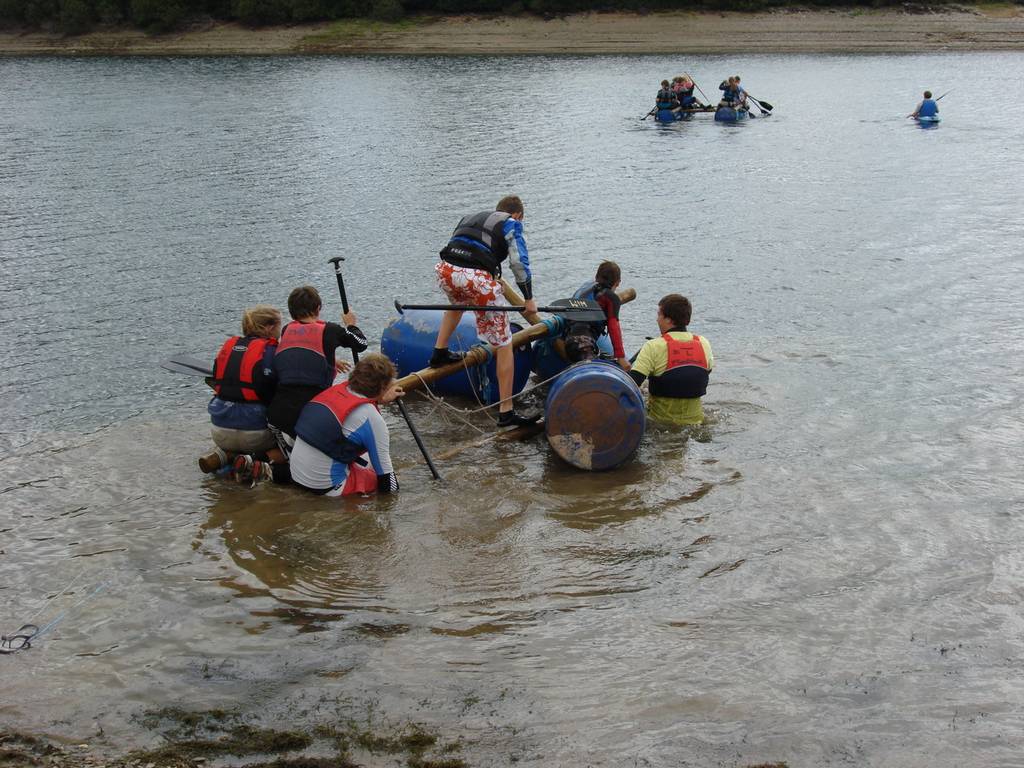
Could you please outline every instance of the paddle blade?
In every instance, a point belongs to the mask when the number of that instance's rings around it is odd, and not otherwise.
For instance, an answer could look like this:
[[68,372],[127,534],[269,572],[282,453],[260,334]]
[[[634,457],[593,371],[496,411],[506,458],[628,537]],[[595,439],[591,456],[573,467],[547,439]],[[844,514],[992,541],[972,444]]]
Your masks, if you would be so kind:
[[186,356],[175,356],[161,363],[161,367],[173,372],[189,375],[205,377],[213,377],[213,372],[208,363],[202,360]]
[[763,109],[767,111],[771,111],[775,108],[771,104],[763,100],[759,100],[758,102]]

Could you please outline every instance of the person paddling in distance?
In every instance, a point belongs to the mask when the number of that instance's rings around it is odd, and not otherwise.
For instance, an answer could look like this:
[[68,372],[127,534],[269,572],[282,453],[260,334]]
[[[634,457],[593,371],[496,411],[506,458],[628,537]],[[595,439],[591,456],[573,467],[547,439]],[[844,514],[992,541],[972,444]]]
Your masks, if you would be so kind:
[[594,280],[586,283],[574,294],[573,298],[591,300],[596,302],[604,312],[606,320],[602,323],[589,323],[573,322],[571,312],[566,317],[568,326],[565,335],[566,356],[572,362],[596,359],[600,354],[597,341],[607,331],[616,361],[625,371],[629,371],[631,366],[625,356],[618,316],[621,302],[615,290],[621,282],[621,271],[616,262],[606,261],[599,265]]
[[653,420],[674,425],[700,424],[704,417],[701,398],[705,393],[714,361],[711,346],[707,339],[686,330],[692,316],[692,306],[687,298],[679,294],[669,294],[661,299],[658,304],[657,323],[661,336],[647,341],[640,350],[629,374],[639,386],[649,377],[648,413]]
[[[498,279],[501,275],[501,264],[507,259],[520,291],[525,299],[525,314],[536,313],[537,307],[532,291],[532,270],[523,230],[524,206],[519,196],[506,196],[499,201],[494,211],[486,211],[461,218],[448,243],[440,252],[440,260],[435,267],[438,284],[452,304],[469,304],[482,306],[504,306],[508,304]],[[511,330],[507,313],[478,311],[475,315],[477,332],[480,338],[494,347],[500,400],[498,428],[534,423],[540,416],[528,417],[517,413],[513,407],[514,359],[511,344]],[[462,310],[447,310],[444,314],[429,365],[435,368],[462,361],[463,356],[450,351],[447,345],[463,314]]]
[[[396,369],[388,358],[378,353],[371,353],[360,358],[350,372],[348,379],[320,393],[304,406],[296,424],[296,438],[290,464],[292,482],[316,494],[333,497],[356,494],[398,492],[399,486],[390,455],[389,431],[378,407],[402,397],[405,392],[395,383]],[[265,478],[269,477],[266,469],[255,468]]]
[[740,76],[730,76],[719,85],[719,89],[723,91],[723,96],[718,107],[746,108],[746,103],[747,95],[740,85]]
[[293,321],[285,325],[273,362],[273,369],[278,382],[276,391],[268,409],[268,421],[285,453],[295,437],[295,424],[304,405],[316,395],[331,386],[337,373],[348,371],[350,364],[336,358],[336,351],[340,346],[360,352],[367,348],[366,337],[356,324],[357,318],[352,311],[341,316],[344,325],[320,320],[321,298],[313,286],[301,286],[290,292],[287,305]]
[[276,308],[266,305],[258,305],[244,310],[241,324],[242,336],[231,336],[222,346],[214,361],[212,385],[215,393],[207,408],[211,421],[211,435],[216,448],[214,452],[198,459],[202,472],[210,473],[233,462],[238,453],[264,454],[283,460],[274,437],[267,424],[267,406],[273,397],[277,385],[272,363],[281,331],[282,316]]
[[662,80],[660,88],[656,95],[656,110],[671,110],[676,111],[679,107],[679,102],[668,80]]
[[907,118],[936,117],[939,112],[937,101],[932,99],[932,93],[929,89],[923,92],[923,99],[912,113]]

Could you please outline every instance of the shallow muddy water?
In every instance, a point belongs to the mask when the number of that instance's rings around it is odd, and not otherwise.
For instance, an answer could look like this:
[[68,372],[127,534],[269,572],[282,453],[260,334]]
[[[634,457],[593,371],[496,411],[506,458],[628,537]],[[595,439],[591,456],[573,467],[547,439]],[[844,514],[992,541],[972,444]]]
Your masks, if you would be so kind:
[[[31,649],[0,658],[0,725],[123,750],[160,743],[140,715],[164,707],[235,710],[256,723],[305,728],[341,718],[420,724],[462,745],[467,765],[749,765],[1018,765],[1024,736],[1022,659],[1024,310],[1020,179],[1024,173],[1024,107],[1018,99],[990,110],[979,96],[1022,81],[1024,56],[984,54],[898,57],[791,56],[522,58],[0,59],[0,437],[0,633],[30,621],[45,629]],[[396,413],[387,412],[402,489],[395,497],[335,501],[264,485],[252,490],[200,475],[194,460],[209,447],[203,384],[158,368],[173,353],[211,357],[249,303],[284,303],[291,287],[309,281],[321,288],[328,316],[340,312],[328,257],[345,254],[345,280],[366,335],[378,340],[394,301],[437,301],[431,266],[455,221],[513,191],[523,196],[538,298],[566,296],[609,257],[640,296],[621,315],[630,352],[653,332],[657,298],[678,290],[694,301],[693,329],[711,339],[716,359],[701,438],[651,428],[634,462],[607,474],[580,473],[560,463],[543,442],[483,443],[440,462],[446,482],[434,484]],[[750,92],[775,104],[775,116],[729,128],[700,117],[669,128],[642,121],[661,79],[686,69],[710,95],[723,75],[739,71]],[[409,408],[436,454],[489,433],[490,421],[410,396]],[[940,128],[922,131],[904,119],[926,87],[945,97]]]

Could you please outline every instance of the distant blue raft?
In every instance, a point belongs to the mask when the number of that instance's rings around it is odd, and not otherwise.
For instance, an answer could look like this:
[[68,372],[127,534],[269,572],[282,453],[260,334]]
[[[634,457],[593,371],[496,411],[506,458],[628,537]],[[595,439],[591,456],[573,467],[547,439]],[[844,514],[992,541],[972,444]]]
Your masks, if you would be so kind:
[[632,378],[616,364],[603,361],[590,361],[575,364],[559,377],[550,388],[545,405],[545,433],[551,448],[566,462],[580,469],[597,471],[615,468],[630,459],[636,451],[645,433],[646,417],[644,398]]

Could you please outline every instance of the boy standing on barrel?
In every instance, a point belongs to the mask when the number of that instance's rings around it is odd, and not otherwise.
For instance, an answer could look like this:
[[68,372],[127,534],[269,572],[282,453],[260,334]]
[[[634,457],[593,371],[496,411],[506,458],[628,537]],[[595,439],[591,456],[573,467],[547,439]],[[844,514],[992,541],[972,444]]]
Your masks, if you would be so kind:
[[[532,276],[528,252],[523,234],[524,205],[518,196],[507,196],[499,201],[495,210],[467,216],[460,220],[448,243],[440,252],[441,259],[435,268],[439,286],[452,304],[470,304],[482,306],[507,306],[501,284],[497,281],[501,274],[501,264],[507,258],[525,302],[525,314],[535,313],[538,307],[532,297]],[[495,353],[500,401],[498,427],[517,426],[534,423],[540,416],[528,417],[516,413],[513,407],[514,359],[511,344],[511,330],[507,313],[478,311],[475,315],[478,336],[495,348]],[[444,314],[429,366],[435,368],[462,361],[462,356],[448,350],[448,343],[463,314],[461,310],[447,310]]]

